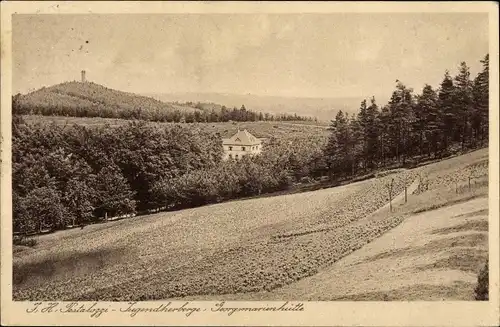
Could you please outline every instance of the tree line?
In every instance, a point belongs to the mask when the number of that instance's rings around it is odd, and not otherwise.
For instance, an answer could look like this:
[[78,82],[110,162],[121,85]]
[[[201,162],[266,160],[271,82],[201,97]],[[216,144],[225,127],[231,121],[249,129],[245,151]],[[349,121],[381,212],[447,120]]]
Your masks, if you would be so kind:
[[339,178],[351,176],[390,165],[405,165],[432,158],[442,158],[453,152],[476,148],[484,145],[488,142],[489,78],[489,58],[487,54],[481,62],[484,67],[472,81],[466,62],[461,63],[457,75],[453,77],[446,71],[439,88],[434,90],[429,84],[424,86],[421,94],[417,94],[400,81],[396,81],[397,85],[387,105],[379,107],[372,96],[369,103],[365,100],[361,103],[358,114],[348,115],[340,110],[330,125],[331,134],[327,145],[324,150],[325,163],[329,172]]
[[263,121],[317,121],[317,118],[284,113],[280,114],[272,114],[259,112],[246,109],[245,105],[242,105],[239,109],[235,107],[231,109],[225,106],[221,106],[220,110],[210,109],[212,110],[203,110],[185,113],[179,122],[185,122],[189,123],[196,122],[223,122],[236,121],[240,122]]
[[222,105],[220,109],[206,109],[199,103],[195,105],[196,110],[188,107],[179,109],[169,108],[167,103],[159,105],[152,99],[148,102],[131,105],[105,100],[93,101],[93,95],[84,96],[76,93],[68,93],[44,92],[43,96],[38,94],[36,99],[31,99],[29,95],[16,94],[12,100],[12,113],[18,115],[68,116],[75,117],[95,117],[134,120],[142,120],[154,122],[192,123],[197,122],[220,122],[237,121],[241,122],[252,121],[313,121],[318,119],[310,117],[284,113],[276,115],[249,110],[243,105],[239,109],[235,107],[231,108]]

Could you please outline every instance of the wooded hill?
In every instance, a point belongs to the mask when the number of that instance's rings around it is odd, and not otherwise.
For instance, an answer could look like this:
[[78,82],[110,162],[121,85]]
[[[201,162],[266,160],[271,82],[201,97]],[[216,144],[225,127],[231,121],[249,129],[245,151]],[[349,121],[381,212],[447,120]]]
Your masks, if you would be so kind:
[[243,105],[239,109],[235,108],[230,109],[220,105],[199,103],[166,103],[150,97],[114,90],[92,82],[67,82],[48,87],[44,87],[38,90],[24,95],[18,94],[13,97],[13,114],[33,114],[53,116],[92,117],[132,119],[160,122],[200,122],[237,121],[286,120],[312,120],[312,118],[283,114],[275,116],[249,110]]

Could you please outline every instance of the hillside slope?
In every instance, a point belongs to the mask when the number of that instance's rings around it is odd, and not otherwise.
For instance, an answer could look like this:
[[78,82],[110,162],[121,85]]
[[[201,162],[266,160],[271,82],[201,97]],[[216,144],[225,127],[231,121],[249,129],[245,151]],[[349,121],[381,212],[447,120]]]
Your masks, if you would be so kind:
[[201,110],[186,106],[178,106],[164,102],[148,97],[116,90],[91,82],[67,82],[56,85],[42,88],[33,92],[24,95],[20,95],[17,100],[21,108],[52,108],[55,110],[65,108],[77,109],[81,111],[98,110],[110,110],[114,111],[131,110],[164,111],[196,112]]
[[[357,250],[370,249],[379,237],[408,219],[408,215],[432,209],[437,206],[484,196],[487,191],[488,149],[482,150],[414,169],[339,187],[297,194],[230,202],[174,212],[145,216],[41,236],[35,248],[16,248],[14,258],[13,298],[17,300],[147,300],[188,297],[205,299],[212,297],[225,298],[235,293],[237,298],[254,297],[261,300],[274,298],[283,291],[291,297],[299,293],[293,286],[308,282],[307,277],[316,275],[334,282],[335,278],[329,271],[337,269],[342,260]],[[392,215],[386,208],[378,211],[389,200],[384,188],[394,178],[394,194],[404,192],[403,180],[411,181],[408,204],[397,205]],[[454,227],[446,218],[434,213],[429,219],[417,218],[424,230],[440,219],[444,223],[434,225],[439,228]],[[353,297],[360,293],[331,292],[319,283],[323,293],[311,295],[311,299],[339,298],[344,295]],[[412,192],[413,186],[422,174],[428,181],[424,192],[418,187]],[[484,248],[477,253],[472,248],[472,264],[480,263],[484,257]],[[477,175],[471,192],[467,187],[467,177],[471,169]],[[381,242],[390,252],[392,236]],[[439,264],[446,263],[446,258],[431,256]],[[371,275],[360,272],[357,277],[369,279]],[[425,259],[427,264],[432,265],[434,261]],[[471,283],[471,275],[465,281]]]

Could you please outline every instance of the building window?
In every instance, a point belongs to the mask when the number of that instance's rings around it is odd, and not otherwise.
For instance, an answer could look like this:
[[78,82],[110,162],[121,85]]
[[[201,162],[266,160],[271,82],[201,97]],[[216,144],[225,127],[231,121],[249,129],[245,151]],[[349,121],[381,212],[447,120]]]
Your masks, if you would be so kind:
[[237,155],[236,153],[235,158],[238,159],[238,154]]
[[245,147],[242,147],[242,151],[245,151]]
[[234,147],[230,146],[229,147],[229,151],[232,151],[232,148]]
[[229,154],[229,158],[232,158],[232,154]]

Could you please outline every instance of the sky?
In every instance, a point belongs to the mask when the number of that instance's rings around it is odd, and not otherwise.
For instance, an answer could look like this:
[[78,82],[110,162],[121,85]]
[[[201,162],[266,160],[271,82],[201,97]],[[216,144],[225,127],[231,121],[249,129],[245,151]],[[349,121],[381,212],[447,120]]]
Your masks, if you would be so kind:
[[388,96],[394,90],[396,78],[418,91],[427,83],[437,87],[447,69],[454,75],[460,62],[465,61],[471,68],[471,77],[475,76],[481,67],[480,61],[488,51],[488,14],[456,13],[439,14],[433,13],[414,14],[378,13],[355,14],[330,13],[326,14],[145,14],[13,15],[13,93],[25,93],[41,87],[80,79],[80,70],[86,70],[88,80],[119,90],[140,93],[214,92],[219,93],[306,97],[356,97],[382,94]]

